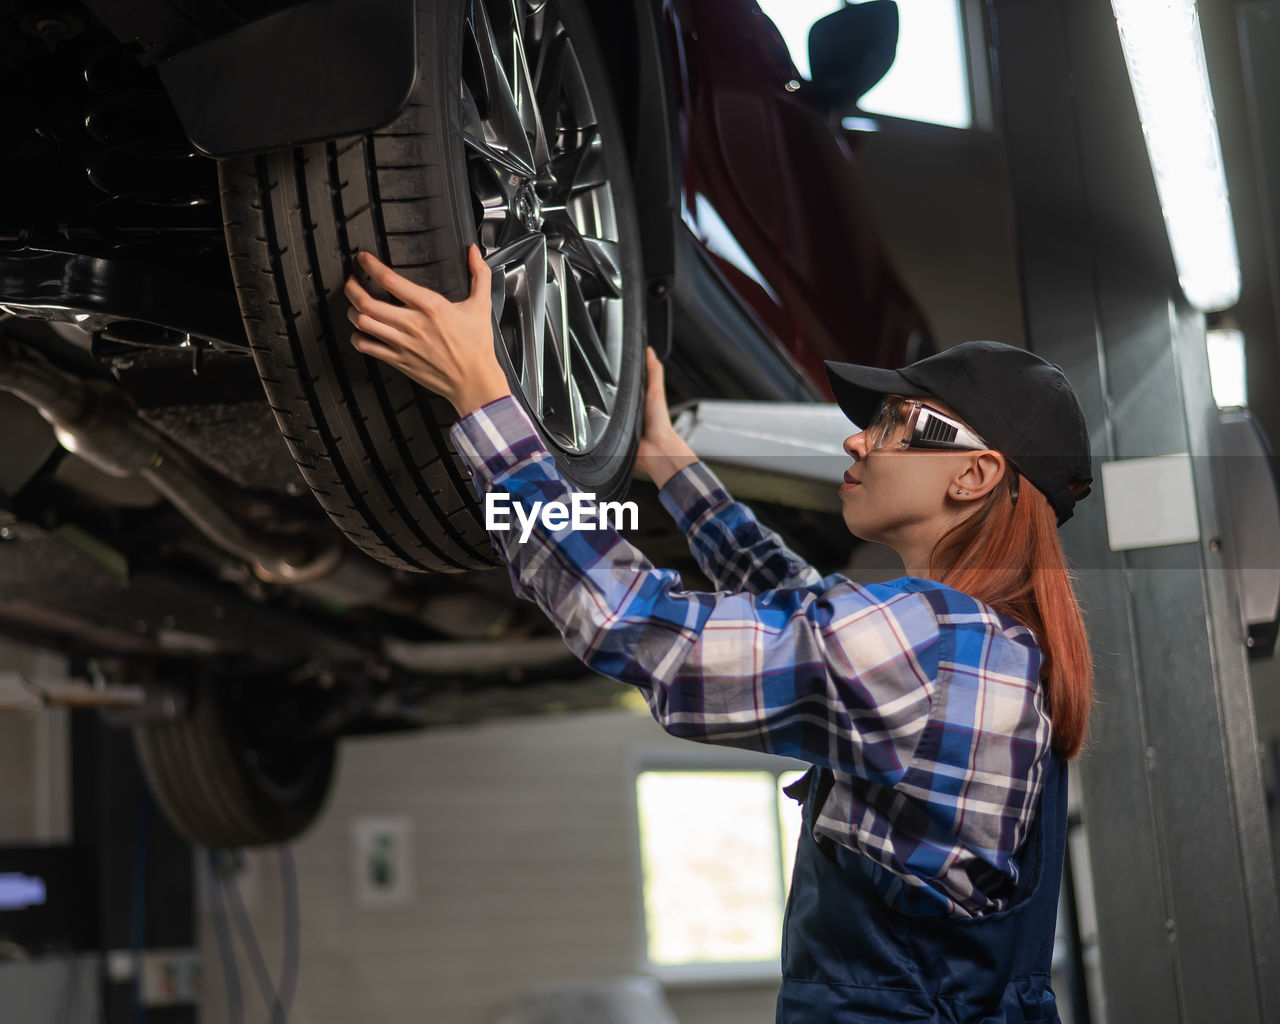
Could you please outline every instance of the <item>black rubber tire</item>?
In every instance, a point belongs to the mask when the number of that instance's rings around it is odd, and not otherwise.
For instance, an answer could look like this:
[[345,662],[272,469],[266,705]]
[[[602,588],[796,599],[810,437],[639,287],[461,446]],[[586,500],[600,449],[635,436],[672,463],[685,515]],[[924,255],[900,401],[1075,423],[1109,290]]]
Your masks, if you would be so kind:
[[[236,848],[289,841],[305,831],[319,816],[331,787],[335,769],[337,741],[333,738],[287,747],[255,748],[246,738],[241,720],[218,681],[209,678],[192,688],[191,706],[181,719],[136,725],[132,733],[143,773],[152,793],[176,831],[193,844],[211,848]],[[272,768],[268,773],[261,765],[268,757]]]
[[[368,136],[220,163],[220,183],[226,235],[237,292],[259,374],[290,450],[322,506],[352,542],[389,567],[423,571],[454,572],[499,565],[482,525],[482,512],[446,433],[457,417],[450,403],[352,348],[342,285],[353,268],[352,253],[367,249],[414,280],[457,300],[469,292],[466,247],[477,238],[462,143],[460,97],[465,0],[418,0],[420,75],[411,104],[393,124]],[[588,19],[578,0],[555,0],[592,89],[618,221],[624,289],[623,373],[611,422],[594,450],[569,455],[543,434],[561,469],[579,488],[607,501],[621,496],[629,485],[643,406],[643,290],[639,237],[622,131]]]

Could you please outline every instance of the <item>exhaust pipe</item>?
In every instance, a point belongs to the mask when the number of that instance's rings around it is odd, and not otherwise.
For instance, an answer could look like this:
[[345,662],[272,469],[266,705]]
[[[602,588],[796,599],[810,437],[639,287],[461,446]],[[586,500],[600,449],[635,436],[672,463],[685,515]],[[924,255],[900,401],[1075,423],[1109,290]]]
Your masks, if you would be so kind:
[[41,355],[0,339],[0,388],[31,404],[51,426],[60,444],[103,472],[116,477],[141,476],[174,505],[199,531],[227,552],[247,562],[263,582],[290,584],[306,583],[332,574],[343,558],[341,545],[335,543],[320,550],[303,541],[269,535],[236,520],[224,510],[218,487],[184,452],[139,417],[121,390],[105,381],[89,380],[57,368]]
[[[229,554],[248,563],[256,577],[266,583],[288,585],[318,602],[356,607],[376,607],[426,624],[447,636],[488,643],[504,635],[515,619],[509,603],[477,590],[456,588],[426,596],[402,590],[387,567],[354,551],[335,533],[332,542],[318,550],[314,542],[266,533],[241,522],[225,510],[230,483],[223,482],[140,417],[122,389],[105,380],[88,379],[58,368],[41,354],[5,338],[0,329],[0,388],[31,404],[52,427],[60,445],[105,473],[117,477],[141,476],[174,505],[202,534]],[[454,660],[429,645],[417,645],[402,659],[425,672]],[[459,665],[490,663],[490,654],[469,647]],[[521,653],[541,663],[556,645],[536,645]]]

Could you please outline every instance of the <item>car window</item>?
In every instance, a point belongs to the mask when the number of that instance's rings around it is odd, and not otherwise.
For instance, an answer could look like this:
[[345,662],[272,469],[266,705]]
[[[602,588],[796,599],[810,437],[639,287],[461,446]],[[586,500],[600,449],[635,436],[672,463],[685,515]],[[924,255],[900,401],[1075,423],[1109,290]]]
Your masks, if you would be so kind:
[[[863,96],[857,107],[863,112],[964,128],[972,127],[972,118],[961,0],[899,0],[900,33],[896,60],[884,79]],[[759,0],[760,9],[774,22],[786,42],[795,65],[803,76],[809,77],[808,32],[814,22],[846,5],[842,0]]]

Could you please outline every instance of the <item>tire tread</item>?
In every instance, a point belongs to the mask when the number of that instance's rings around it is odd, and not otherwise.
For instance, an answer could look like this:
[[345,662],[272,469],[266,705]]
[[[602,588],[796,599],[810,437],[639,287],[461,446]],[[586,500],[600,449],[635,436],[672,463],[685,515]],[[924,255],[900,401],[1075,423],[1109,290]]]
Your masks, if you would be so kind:
[[134,726],[133,737],[141,768],[152,792],[171,824],[191,843],[216,849],[277,843],[293,839],[316,819],[330,788],[336,756],[336,740],[315,749],[311,783],[297,802],[283,802],[272,797],[258,784],[236,745],[220,707],[216,680],[206,678],[193,689],[193,706],[183,718]]
[[[436,60],[425,64],[409,106],[388,126],[368,134],[266,155],[222,161],[219,184],[231,267],[256,366],[281,433],[316,499],[348,538],[372,557],[396,569],[454,573],[501,566],[484,530],[482,511],[463,464],[447,437],[457,416],[448,402],[350,345],[343,286],[356,250],[368,250],[418,283],[458,301],[470,291],[465,249],[471,227],[465,200],[465,176],[442,140],[458,137],[457,114],[448,108],[457,83],[446,85],[447,69]],[[421,53],[433,55],[461,21],[461,1],[417,0]],[[595,488],[601,498],[613,498],[625,485],[638,432],[639,400],[631,395],[628,414],[633,422],[619,443],[628,472],[608,474],[608,485]]]

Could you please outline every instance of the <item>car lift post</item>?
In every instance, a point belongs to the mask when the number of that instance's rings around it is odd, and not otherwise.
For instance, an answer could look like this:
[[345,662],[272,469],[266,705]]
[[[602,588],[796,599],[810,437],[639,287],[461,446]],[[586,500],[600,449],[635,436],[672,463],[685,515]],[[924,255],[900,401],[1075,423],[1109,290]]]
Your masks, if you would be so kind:
[[1210,390],[1204,316],[1189,308],[1179,288],[1109,0],[994,0],[991,6],[1018,235],[1024,305],[1031,349],[1063,367],[1082,398],[1097,462],[1189,452],[1199,541],[1111,551],[1103,493],[1084,503],[1062,533],[1091,633],[1097,677],[1091,739],[1075,780],[1092,877],[1101,975],[1092,992],[1096,1021],[1259,1024],[1280,1019],[1280,916],[1264,786],[1238,593],[1225,555],[1233,542],[1214,455],[1221,428]]
[[[191,847],[172,830],[143,781],[129,732],[106,722],[97,710],[76,710],[71,718],[73,842],[88,851],[94,877],[85,890],[94,893],[98,944],[103,963],[100,992],[102,1024],[130,1024],[138,1019],[144,994],[138,973],[147,950],[194,950],[198,947],[194,860]],[[195,1024],[197,1009],[193,1003],[149,1008],[148,1018],[168,1024]]]

